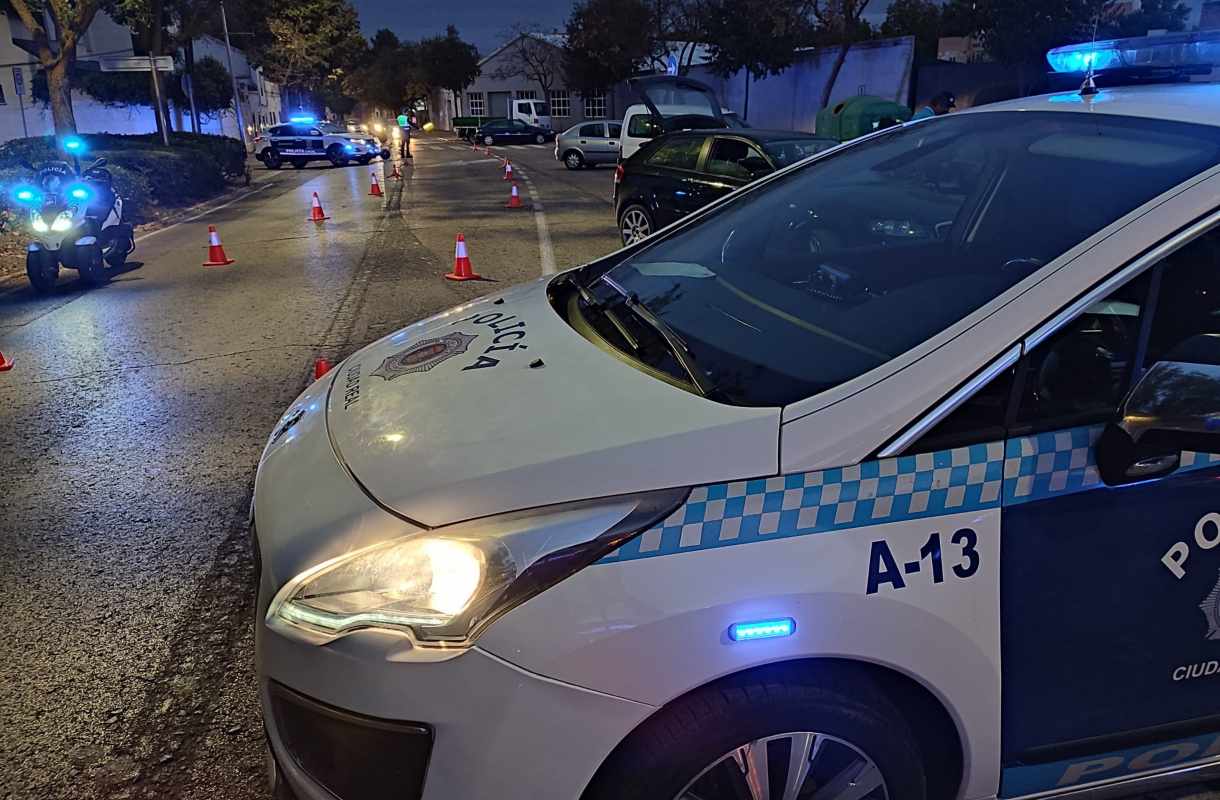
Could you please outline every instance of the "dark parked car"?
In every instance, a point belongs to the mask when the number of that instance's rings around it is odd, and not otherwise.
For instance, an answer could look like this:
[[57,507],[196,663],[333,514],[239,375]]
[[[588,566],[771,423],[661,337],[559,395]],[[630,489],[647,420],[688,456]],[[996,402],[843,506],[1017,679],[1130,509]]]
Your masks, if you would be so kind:
[[791,131],[769,131],[750,128],[680,131],[651,140],[615,169],[614,186],[616,216],[623,244],[634,243],[687,214],[750,182],[813,154],[837,145],[837,141]]
[[486,145],[520,143],[534,143],[541,144],[554,139],[556,134],[552,130],[531,125],[519,120],[499,119],[487,122],[479,128],[476,134],[476,141]]

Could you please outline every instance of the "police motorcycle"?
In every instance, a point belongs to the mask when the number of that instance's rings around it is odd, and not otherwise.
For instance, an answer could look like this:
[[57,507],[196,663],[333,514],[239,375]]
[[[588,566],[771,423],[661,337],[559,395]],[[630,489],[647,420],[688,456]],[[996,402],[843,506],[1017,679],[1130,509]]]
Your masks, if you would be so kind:
[[135,248],[133,227],[123,221],[123,201],[114,190],[111,174],[105,169],[106,159],[98,158],[82,169],[79,158],[84,151],[84,143],[78,137],[67,137],[62,145],[72,161],[50,161],[36,167],[27,162],[25,166],[35,173],[33,184],[16,186],[13,193],[16,202],[29,209],[29,225],[33,238],[27,246],[26,269],[31,284],[37,292],[49,292],[56,284],[60,266],[76,269],[87,285],[100,285],[108,279],[107,267],[118,271]]

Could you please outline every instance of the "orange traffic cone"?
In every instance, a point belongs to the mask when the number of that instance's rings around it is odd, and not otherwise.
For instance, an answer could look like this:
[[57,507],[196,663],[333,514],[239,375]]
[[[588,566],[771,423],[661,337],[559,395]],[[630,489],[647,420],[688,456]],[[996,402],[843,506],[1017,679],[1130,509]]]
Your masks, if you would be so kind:
[[474,272],[467,251],[464,235],[458,232],[455,244],[455,259],[453,272],[445,275],[446,279],[458,281],[473,280],[482,280],[481,276]]
[[511,163],[508,159],[505,159],[505,170],[504,175],[502,180],[509,181],[513,179],[513,169]]
[[0,372],[10,371],[14,365],[12,358],[6,358],[1,351],[0,354]]
[[222,266],[235,263],[234,259],[228,258],[223,248],[219,234],[214,224],[208,226],[209,241],[208,260],[203,263],[204,267]]
[[314,371],[314,379],[317,380],[325,376],[332,368],[332,366],[329,360],[325,358],[319,358],[315,360]]
[[317,192],[313,192],[312,205],[309,220],[316,223],[330,218],[324,214]]
[[369,195],[380,197],[384,195],[379,184],[376,171],[371,171],[371,185]]
[[393,171],[389,177],[389,178],[393,179],[402,180],[403,176],[399,169],[397,162],[394,165]]
[[517,183],[514,181],[512,184],[510,198],[505,207],[511,209],[518,209],[525,208],[521,200]]

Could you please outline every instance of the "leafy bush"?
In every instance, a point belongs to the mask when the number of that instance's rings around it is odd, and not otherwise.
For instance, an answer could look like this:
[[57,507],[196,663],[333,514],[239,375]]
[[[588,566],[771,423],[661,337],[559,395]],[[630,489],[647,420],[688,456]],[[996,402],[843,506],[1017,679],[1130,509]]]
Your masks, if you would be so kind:
[[[124,199],[124,215],[134,224],[150,220],[158,208],[171,209],[193,204],[216,194],[224,188],[226,171],[232,174],[242,169],[245,160],[244,147],[236,140],[218,136],[175,133],[171,135],[172,147],[165,148],[156,134],[137,135],[91,134],[83,137],[90,148],[86,158],[105,157],[117,191]],[[12,140],[0,146],[0,232],[24,219],[24,212],[15,223],[11,213],[15,209],[9,189],[15,184],[28,181],[33,177],[21,164],[24,159],[36,165],[47,161],[65,159],[52,136]]]

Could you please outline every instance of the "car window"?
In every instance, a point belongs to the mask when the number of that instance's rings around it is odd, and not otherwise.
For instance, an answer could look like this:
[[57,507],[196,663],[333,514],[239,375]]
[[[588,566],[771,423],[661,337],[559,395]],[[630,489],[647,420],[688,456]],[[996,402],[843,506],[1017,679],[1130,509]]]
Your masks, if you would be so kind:
[[[678,334],[723,401],[745,405],[785,405],[822,392],[891,360],[953,324],[1119,217],[1220,161],[1220,142],[1208,126],[1096,113],[992,112],[944,117],[925,124],[894,129],[811,162],[736,198],[638,251],[608,270],[608,276]],[[650,156],[692,162],[697,149],[664,141]],[[1097,318],[1109,336],[1123,336],[1126,320],[1115,311]],[[1058,395],[1065,404],[1075,401],[1068,386]],[[660,367],[686,383],[686,372]]]
[[546,103],[542,102],[534,102],[533,105],[534,111],[537,115],[544,116],[548,115],[549,111]]
[[663,129],[649,114],[636,114],[629,118],[628,123],[628,135],[635,138],[652,138],[662,133]]
[[580,127],[579,135],[583,137],[600,137],[604,136],[603,129],[601,124],[587,124]]
[[518,120],[514,120],[511,125],[511,127],[517,130],[524,130],[528,127],[527,124],[522,121]]
[[272,126],[268,131],[269,136],[280,136],[287,135],[288,126],[281,125],[277,126]]
[[692,170],[696,169],[699,156],[704,141],[704,137],[694,137],[687,136],[672,138],[660,144],[647,158],[647,163],[652,166],[675,169]]
[[755,147],[741,140],[717,137],[713,139],[704,171],[711,174],[747,180],[753,179],[772,171],[770,164]]
[[622,129],[622,125],[619,123],[609,123],[609,137],[616,139],[620,137]]
[[837,141],[830,139],[823,139],[811,138],[804,139],[764,142],[763,148],[777,166],[781,168],[838,145]]
[[1155,310],[1145,355],[1142,366],[1147,369],[1189,338],[1199,335],[1220,333],[1220,230],[1213,230],[1183,247],[1163,260],[1163,272],[1160,276]]
[[1021,393],[1016,412],[1013,433],[1017,435],[1106,421],[1112,418],[1131,381],[1142,316],[1145,310],[1151,273],[1147,272],[1095,304],[1024,356],[1020,366]]

